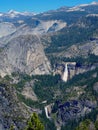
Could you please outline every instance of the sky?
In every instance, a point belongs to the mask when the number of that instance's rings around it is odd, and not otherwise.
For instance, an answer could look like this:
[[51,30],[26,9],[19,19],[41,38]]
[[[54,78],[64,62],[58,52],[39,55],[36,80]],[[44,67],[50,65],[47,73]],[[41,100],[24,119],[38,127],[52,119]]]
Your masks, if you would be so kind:
[[[6,12],[10,10],[14,10],[22,12],[26,11],[31,12],[39,13],[40,12],[44,12],[50,10],[56,9],[61,7],[64,6],[73,6],[81,4],[91,3],[93,0],[0,0],[0,12]],[[94,0],[97,2],[98,2],[98,0]]]

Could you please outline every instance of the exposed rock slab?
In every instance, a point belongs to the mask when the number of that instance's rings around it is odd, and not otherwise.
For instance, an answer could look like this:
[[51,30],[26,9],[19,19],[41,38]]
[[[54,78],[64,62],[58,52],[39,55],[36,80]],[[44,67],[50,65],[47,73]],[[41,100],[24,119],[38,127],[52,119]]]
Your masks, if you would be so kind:
[[44,49],[41,43],[40,38],[39,36],[33,35],[35,36],[29,35],[25,36],[20,36],[11,40],[4,49],[1,53],[0,56],[0,74],[2,77],[13,72],[18,71],[26,73],[32,75],[39,74],[37,75],[45,74],[49,74],[51,70],[49,61],[48,60],[46,56],[45,57]]

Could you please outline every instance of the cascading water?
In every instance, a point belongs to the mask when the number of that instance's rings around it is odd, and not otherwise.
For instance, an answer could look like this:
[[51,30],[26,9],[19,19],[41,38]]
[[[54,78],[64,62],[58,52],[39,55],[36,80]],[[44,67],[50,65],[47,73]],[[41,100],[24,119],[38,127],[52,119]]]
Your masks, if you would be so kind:
[[46,105],[45,110],[46,116],[49,120],[50,118],[48,114],[48,107]]
[[67,82],[68,78],[68,70],[67,63],[66,63],[64,72],[62,78],[63,81],[66,82]]

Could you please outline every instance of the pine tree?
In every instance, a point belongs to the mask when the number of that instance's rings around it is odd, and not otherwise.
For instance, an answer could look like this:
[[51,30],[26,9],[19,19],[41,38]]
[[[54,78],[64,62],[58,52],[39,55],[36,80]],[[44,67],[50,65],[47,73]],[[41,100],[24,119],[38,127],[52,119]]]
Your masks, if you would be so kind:
[[15,130],[14,126],[12,124],[10,127],[10,130]]
[[98,119],[95,123],[95,126],[96,130],[98,130]]
[[44,130],[44,126],[43,125],[38,117],[39,116],[35,113],[33,113],[33,116],[32,114],[30,121],[29,119],[28,125],[26,129],[27,130]]

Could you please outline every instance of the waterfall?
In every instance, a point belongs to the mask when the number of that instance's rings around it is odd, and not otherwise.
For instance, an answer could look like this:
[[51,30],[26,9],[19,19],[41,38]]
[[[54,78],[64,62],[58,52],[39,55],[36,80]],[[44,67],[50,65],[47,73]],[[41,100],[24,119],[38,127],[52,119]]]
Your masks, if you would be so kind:
[[62,78],[63,81],[67,82],[68,78],[68,70],[67,63],[66,63],[64,72]]
[[45,109],[46,116],[49,120],[50,118],[48,112],[48,106],[46,106]]

